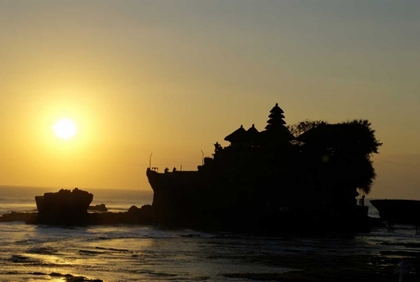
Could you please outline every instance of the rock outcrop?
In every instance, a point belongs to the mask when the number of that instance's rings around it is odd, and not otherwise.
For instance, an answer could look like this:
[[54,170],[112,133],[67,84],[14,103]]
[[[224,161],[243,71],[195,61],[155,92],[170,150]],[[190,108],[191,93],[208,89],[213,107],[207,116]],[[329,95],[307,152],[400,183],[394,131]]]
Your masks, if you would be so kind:
[[96,213],[89,213],[89,224],[93,225],[128,224],[149,225],[154,224],[155,217],[154,214],[153,209],[151,205],[145,205],[140,208],[138,208],[135,206],[130,207],[127,212],[120,212],[116,213],[112,212]]
[[88,223],[88,215],[87,210],[93,199],[93,194],[75,188],[73,191],[62,189],[58,192],[54,193],[45,193],[44,196],[36,196],[35,199],[38,211],[38,218],[37,223],[43,224],[66,225],[84,225]]
[[9,222],[22,221],[30,223],[35,223],[37,220],[37,215],[36,213],[32,213],[14,212],[9,212],[11,213],[4,214],[0,216],[0,222]]
[[105,212],[109,211],[108,210],[106,206],[104,205],[106,204],[98,204],[94,206],[89,206],[88,209],[90,211]]
[[[123,224],[150,225],[155,223],[155,217],[154,208],[150,205],[145,205],[140,208],[132,206],[125,212],[108,212],[105,204],[96,205],[91,207],[90,204],[93,199],[93,194],[76,188],[73,191],[61,189],[60,191],[53,193],[45,193],[44,196],[35,196],[38,213],[21,213],[13,212],[6,214],[0,216],[0,222],[24,221],[29,224],[43,224],[63,226],[76,225],[102,225]],[[89,213],[88,210],[93,211]]]

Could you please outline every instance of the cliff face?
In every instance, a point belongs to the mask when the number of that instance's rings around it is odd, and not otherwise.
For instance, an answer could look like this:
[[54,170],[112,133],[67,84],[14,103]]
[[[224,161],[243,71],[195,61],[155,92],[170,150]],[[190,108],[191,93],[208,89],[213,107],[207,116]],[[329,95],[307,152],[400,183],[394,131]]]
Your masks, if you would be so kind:
[[148,169],[147,174],[148,179],[151,186],[154,191],[153,202],[153,206],[158,222],[162,224],[170,224],[181,225],[185,222],[190,222],[196,218],[198,210],[204,208],[202,199],[205,195],[202,181],[199,172],[170,172],[162,174]]
[[157,224],[195,228],[221,230],[262,232],[271,231],[319,232],[330,231],[367,231],[369,224],[367,220],[367,209],[353,205],[345,208],[341,205],[320,205],[315,194],[299,195],[295,193],[289,194],[284,197],[295,197],[293,201],[285,199],[280,200],[274,198],[282,196],[277,193],[269,193],[278,186],[264,187],[262,182],[242,182],[237,179],[228,179],[226,174],[220,174],[212,178],[203,171],[191,172],[178,172],[158,173],[148,169],[147,174],[150,184],[154,191],[153,205],[153,211]]

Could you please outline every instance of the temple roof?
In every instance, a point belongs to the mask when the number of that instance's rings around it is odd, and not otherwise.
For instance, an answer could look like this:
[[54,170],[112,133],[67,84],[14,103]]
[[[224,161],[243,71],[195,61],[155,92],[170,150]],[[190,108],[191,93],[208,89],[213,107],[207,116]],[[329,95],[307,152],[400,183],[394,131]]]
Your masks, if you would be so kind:
[[283,130],[265,130],[261,132],[261,137],[260,137],[263,142],[282,142],[286,141],[286,142],[290,141],[294,139],[294,137],[284,126]]
[[266,123],[268,123],[266,127],[264,128],[268,129],[274,126],[275,127],[283,126],[287,123],[282,119],[276,119],[270,118],[270,120]]
[[[285,126],[286,122],[284,120],[283,110],[278,106],[277,102],[274,107],[271,109],[269,117],[268,124],[265,131],[261,132],[261,133],[256,129],[254,123],[247,131],[242,126],[224,138],[224,140],[233,143],[252,143],[259,142],[263,139],[284,140],[290,140],[294,137]],[[263,133],[263,136],[260,134]]]
[[232,133],[225,137],[224,140],[232,143],[241,142],[245,140],[247,131],[244,129],[242,125],[241,124],[240,128],[239,128]]
[[248,134],[253,134],[257,133],[258,135],[259,131],[255,128],[255,126],[253,123],[252,125],[247,131]]
[[270,120],[271,119],[275,117],[285,118],[285,116],[281,113],[270,113],[269,116]]
[[256,129],[254,124],[252,124],[252,125],[246,132],[246,137],[247,141],[252,142],[258,141],[260,134],[260,132]]
[[284,112],[278,105],[278,103],[276,103],[276,104],[270,111],[270,113],[273,113],[271,114],[276,113],[283,114]]

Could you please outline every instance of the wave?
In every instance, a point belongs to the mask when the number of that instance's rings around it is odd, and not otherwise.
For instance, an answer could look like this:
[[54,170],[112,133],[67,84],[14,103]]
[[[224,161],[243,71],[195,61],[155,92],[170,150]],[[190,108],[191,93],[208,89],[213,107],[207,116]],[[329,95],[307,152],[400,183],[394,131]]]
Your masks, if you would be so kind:
[[52,254],[57,253],[57,250],[51,247],[34,247],[29,249],[25,252],[32,254],[44,254],[48,255]]
[[31,258],[26,256],[20,255],[12,255],[9,260],[10,261],[16,263],[24,263],[31,262],[32,260]]
[[[56,272],[47,273],[43,272],[35,271],[31,272],[31,271],[9,271],[4,272],[0,271],[0,279],[3,275],[7,277],[7,281],[19,281],[15,279],[19,279],[21,281],[26,281],[31,280],[32,282],[35,277],[36,281],[42,276],[46,278],[41,280],[59,279],[62,281],[66,281],[89,282],[103,282],[99,279],[90,279],[86,277],[82,276],[77,276],[70,274],[64,274]],[[5,281],[4,279],[0,281]]]
[[129,250],[125,249],[111,248],[99,247],[95,247],[96,249],[103,250],[113,251],[120,252],[130,252]]
[[47,266],[52,267],[63,266],[63,264],[57,264],[44,261],[41,259],[36,258],[36,257],[18,254],[13,254],[8,260],[8,261],[14,263],[29,264],[33,266],[41,266],[45,267]]
[[105,252],[96,251],[86,250],[79,250],[79,253],[83,255],[94,255],[105,254]]

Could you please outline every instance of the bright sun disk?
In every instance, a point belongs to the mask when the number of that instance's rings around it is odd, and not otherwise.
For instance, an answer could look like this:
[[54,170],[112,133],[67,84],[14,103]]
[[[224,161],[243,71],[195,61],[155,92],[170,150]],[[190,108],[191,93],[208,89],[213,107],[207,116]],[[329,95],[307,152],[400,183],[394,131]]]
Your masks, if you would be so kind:
[[74,122],[68,119],[61,119],[54,124],[52,128],[54,132],[59,138],[67,140],[74,136],[77,132],[77,128]]

